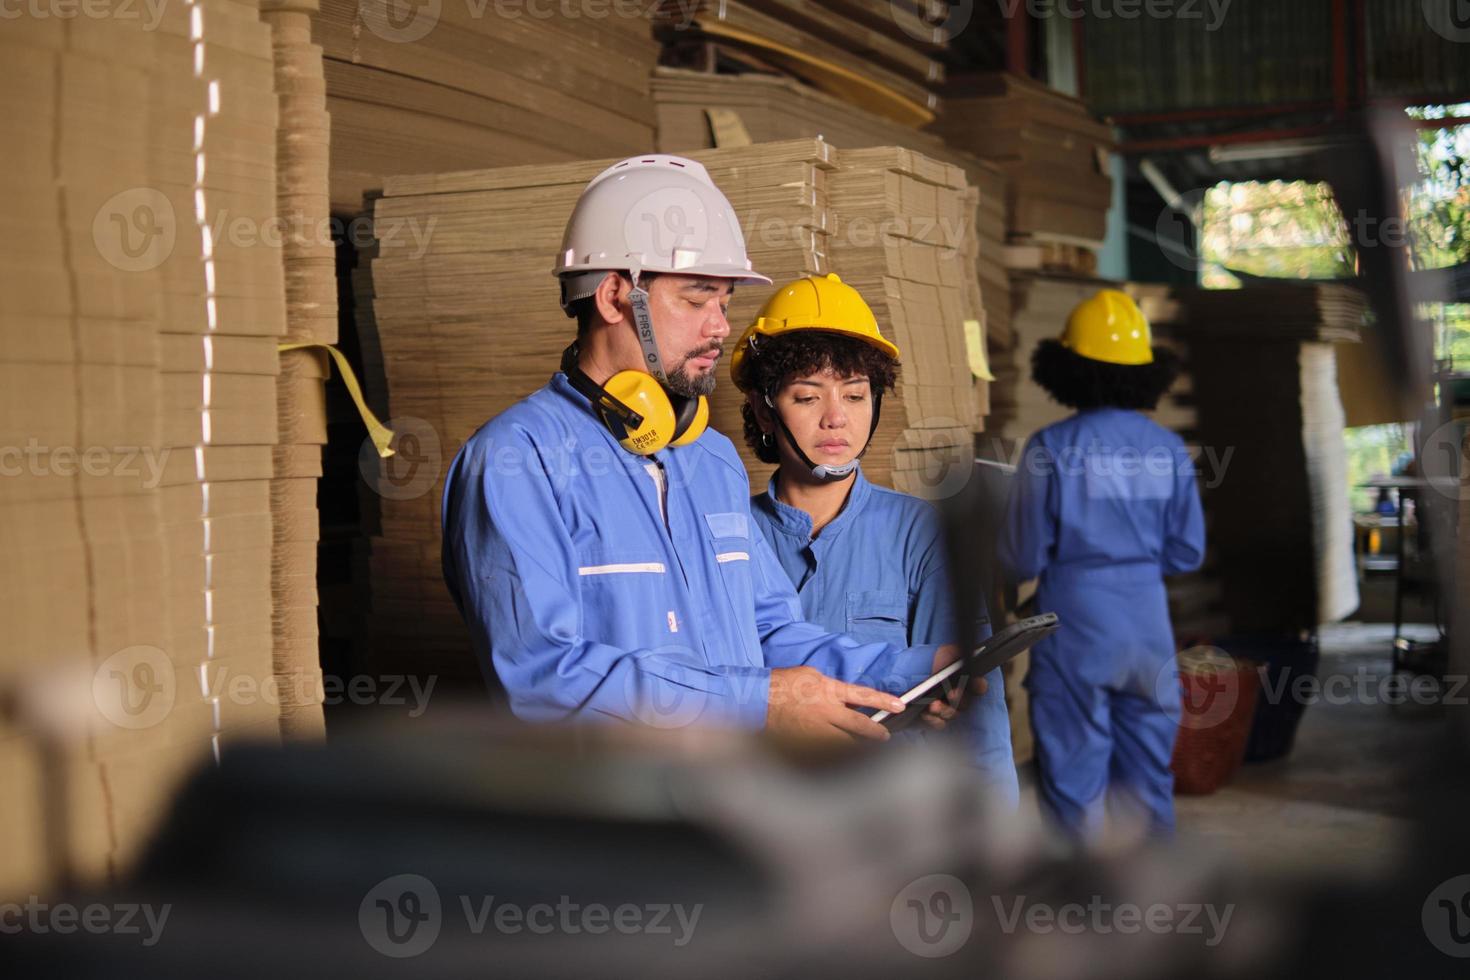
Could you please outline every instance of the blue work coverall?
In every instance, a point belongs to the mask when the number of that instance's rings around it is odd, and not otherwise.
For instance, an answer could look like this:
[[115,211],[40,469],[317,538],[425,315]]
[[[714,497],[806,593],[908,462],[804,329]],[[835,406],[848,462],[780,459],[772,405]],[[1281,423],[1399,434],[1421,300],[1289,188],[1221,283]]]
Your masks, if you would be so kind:
[[1032,435],[1020,460],[1000,544],[1002,562],[1017,582],[1039,577],[1038,608],[1059,615],[1061,630],[1035,647],[1027,679],[1043,804],[1065,829],[1081,838],[1093,838],[1102,826],[1108,788],[1141,807],[1154,833],[1169,834],[1174,826],[1170,762],[1181,711],[1174,642],[1163,577],[1198,569],[1206,543],[1193,461],[1181,439],[1136,411],[1107,408],[1079,412]]
[[[929,674],[937,647],[864,643],[803,621],[797,596],[761,534],[752,532],[746,471],[729,439],[711,429],[689,446],[668,448],[648,458],[626,452],[593,413],[590,404],[558,371],[549,384],[488,422],[465,443],[447,474],[443,505],[443,565],[446,583],[468,626],[483,671],[506,690],[512,712],[525,720],[622,719],[671,728],[694,723],[755,728],[766,723],[771,669],[807,665],[842,680],[900,692]],[[667,489],[662,501],[655,472]]]
[[[844,632],[858,639],[902,645],[956,642],[941,523],[933,506],[919,498],[869,483],[859,467],[844,509],[813,538],[810,514],[778,501],[774,476],[767,491],[752,498],[752,515],[798,592],[805,618],[830,630]],[[988,689],[954,724],[970,740],[973,761],[995,798],[1013,807],[1019,798],[1002,674],[997,668],[987,676]],[[979,629],[979,639],[991,635],[988,621]]]

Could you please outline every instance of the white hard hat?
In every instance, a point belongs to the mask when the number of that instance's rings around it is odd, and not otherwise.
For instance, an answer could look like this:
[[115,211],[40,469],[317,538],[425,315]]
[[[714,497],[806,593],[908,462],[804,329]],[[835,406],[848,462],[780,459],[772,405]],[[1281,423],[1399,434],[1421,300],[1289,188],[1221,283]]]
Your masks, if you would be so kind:
[[753,271],[735,211],[699,162],[672,155],[652,154],[620,160],[589,182],[577,202],[567,224],[562,247],[553,274],[562,279],[562,307],[568,310],[573,301],[592,295],[608,271],[654,272],[729,278],[740,284],[771,285],[771,279]]

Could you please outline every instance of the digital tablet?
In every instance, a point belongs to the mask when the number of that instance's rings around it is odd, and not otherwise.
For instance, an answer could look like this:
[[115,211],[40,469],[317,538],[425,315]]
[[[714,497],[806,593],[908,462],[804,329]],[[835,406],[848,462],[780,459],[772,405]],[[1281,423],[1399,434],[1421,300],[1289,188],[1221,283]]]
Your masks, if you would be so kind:
[[970,677],[982,676],[1028,649],[1060,627],[1055,613],[1044,613],[1011,624],[1001,629],[980,645],[968,656],[957,660],[934,674],[902,695],[901,699],[907,706],[903,712],[878,711],[869,717],[893,731],[901,730],[916,722],[931,703],[968,683]]

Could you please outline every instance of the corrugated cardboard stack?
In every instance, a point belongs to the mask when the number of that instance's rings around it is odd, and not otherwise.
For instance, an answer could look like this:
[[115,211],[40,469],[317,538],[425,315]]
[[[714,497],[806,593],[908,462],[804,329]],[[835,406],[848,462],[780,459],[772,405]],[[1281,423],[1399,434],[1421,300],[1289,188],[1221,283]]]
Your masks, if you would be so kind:
[[977,237],[979,247],[976,257],[976,269],[986,316],[986,341],[1007,345],[1013,341],[1011,324],[1012,306],[1009,276],[1004,261],[1007,236],[1006,223],[1006,178],[1002,171],[993,164],[977,160],[977,165],[966,168],[967,176],[978,192]]
[[933,120],[940,104],[933,88],[944,81],[944,64],[932,56],[944,43],[942,39],[920,38],[904,32],[890,17],[887,32],[876,30],[851,16],[852,10],[798,0],[665,0],[654,15],[662,38],[671,48],[665,60],[692,62],[711,69],[720,57],[752,69],[783,71],[846,102],[907,125],[918,126]]
[[285,287],[276,216],[276,106],[270,29],[250,1],[189,6],[178,33],[168,32],[159,55],[171,78],[162,88],[158,126],[190,135],[186,153],[169,153],[161,181],[179,230],[172,252],[160,268],[166,310],[163,437],[171,452],[163,487],[165,517],[174,559],[175,661],[191,680],[179,690],[202,695],[209,714],[216,757],[236,740],[278,741],[280,709],[272,662],[272,530],[270,496],[273,446],[276,442],[277,341],[285,326]]
[[[160,7],[155,31],[138,18],[15,18],[2,36],[0,128],[8,145],[26,146],[7,173],[4,242],[24,242],[0,263],[0,365],[6,458],[13,463],[0,480],[0,538],[8,556],[0,597],[12,637],[0,659],[0,686],[19,695],[23,728],[0,731],[1,829],[11,843],[0,860],[0,887],[10,892],[57,874],[108,875],[134,856],[182,774],[263,717],[275,731],[275,706],[253,686],[269,679],[269,446],[254,496],[226,479],[250,470],[230,445],[273,438],[274,338],[225,336],[229,322],[251,327],[282,306],[278,252],[246,246],[235,236],[259,230],[240,225],[273,213],[273,183],[262,199],[252,146],[262,130],[273,143],[274,115],[256,11],[245,5]],[[75,699],[51,702],[47,726],[24,723],[38,683]],[[43,774],[51,792],[64,792],[69,822],[46,809]],[[60,752],[40,766],[43,737]],[[252,691],[224,687],[243,675]]]
[[1194,390],[1193,373],[1196,354],[1188,343],[1187,311],[1173,288],[1154,284],[1124,283],[1122,288],[1133,297],[1152,326],[1155,345],[1170,349],[1180,357],[1185,369],[1151,415],[1157,423],[1180,434],[1194,448],[1201,495],[1206,505],[1207,544],[1204,565],[1198,572],[1167,578],[1171,620],[1181,648],[1229,633],[1229,622],[1224,613],[1224,590],[1215,556],[1208,507],[1210,488],[1217,482],[1221,447],[1203,445],[1199,429],[1199,416]]
[[801,138],[820,138],[841,147],[903,146],[965,169],[970,184],[977,184],[977,167],[998,175],[999,171],[992,165],[950,146],[936,134],[914,129],[856,106],[787,77],[757,74],[725,75],[658,67],[650,87],[657,110],[659,151],[685,153],[699,149],[732,145],[729,132],[719,130],[718,121],[732,118],[739,123],[733,132],[746,134],[751,142],[762,143]]
[[990,352],[991,368],[995,378],[990,391],[990,408],[981,455],[991,459],[1008,460],[1016,447],[1037,430],[1068,416],[1069,410],[1055,403],[1031,378],[1031,358],[1039,341],[1059,336],[1071,310],[1105,284],[1100,281],[1036,276],[1017,276],[1013,280],[1010,344],[994,343]]
[[[1352,287],[1281,283],[1236,290],[1179,290],[1182,324],[1175,329],[1191,349],[1201,442],[1219,453],[1230,451],[1228,468],[1204,497],[1212,533],[1211,545],[1223,590],[1223,606],[1232,632],[1294,632],[1349,615],[1358,604],[1348,508],[1343,412],[1336,373],[1336,343],[1356,339],[1367,305],[1364,296]],[[1240,398],[1241,378],[1250,378],[1251,398]],[[1270,473],[1269,480],[1245,478],[1250,473]]]
[[[1325,558],[1335,553],[1333,535],[1321,536],[1315,528],[1320,519],[1314,458],[1323,456],[1323,435],[1342,442],[1342,428],[1330,433],[1312,422],[1332,399],[1319,390],[1327,386],[1327,372],[1304,352],[1313,347],[1331,353],[1330,346],[1290,342],[1245,344],[1202,337],[1190,341],[1199,358],[1196,380],[1204,445],[1233,449],[1224,478],[1204,496],[1213,536],[1211,542],[1223,587],[1224,607],[1232,632],[1295,634],[1343,614],[1336,606],[1343,594]],[[1346,525],[1346,478],[1336,487]],[[1251,398],[1240,398],[1240,377],[1251,377]],[[1348,578],[1353,574],[1350,553],[1343,556]],[[1244,474],[1269,474],[1269,479],[1252,478]]]
[[453,3],[420,5],[406,19],[396,0],[324,0],[315,27],[326,56],[327,107],[332,115],[332,209],[354,215],[364,210],[364,193],[381,188],[385,174],[434,173],[466,168],[570,161],[584,158],[592,145],[609,154],[644,153],[653,147],[653,112],[647,85],[660,49],[651,32],[646,4],[614,4],[600,16],[572,16],[552,10]]
[[[836,221],[830,244],[833,269],[861,292],[904,355],[897,396],[905,412],[901,431],[889,410],[869,452],[867,467],[873,480],[916,494],[957,467],[967,473],[972,465],[975,403],[965,341],[964,321],[981,317],[972,266],[966,264],[964,242],[974,229],[974,200],[959,169],[901,148],[839,151],[837,171],[828,176],[828,193]],[[881,466],[891,458],[892,478],[887,480]],[[888,426],[893,426],[894,442],[888,443]]]
[[[316,497],[326,430],[324,380],[327,368],[324,351],[317,347],[281,351],[281,376],[276,390],[279,443],[274,452],[271,492],[274,542],[272,568],[274,669],[281,694],[283,735],[302,738],[318,737],[323,733],[321,664],[318,648],[316,552],[320,531]],[[329,223],[328,157],[330,121],[326,111],[321,48],[311,42],[313,16],[318,8],[317,0],[263,0],[262,18],[272,29],[276,96],[282,122],[277,137],[277,203],[285,228],[283,253],[286,287],[286,344],[330,345],[338,339],[335,257]]]
[[1251,284],[1242,289],[1224,290],[1178,290],[1175,295],[1187,310],[1191,333],[1218,339],[1301,341],[1356,343],[1362,340],[1362,330],[1369,307],[1365,294],[1352,286],[1284,282],[1279,284]]
[[[116,21],[78,20],[70,32],[61,20],[20,17],[9,21],[0,42],[0,131],[7,145],[31,150],[12,154],[5,179],[0,272],[0,440],[6,463],[0,483],[0,545],[7,556],[0,574],[0,609],[8,636],[0,654],[0,689],[24,697],[30,683],[74,680],[81,687],[73,742],[63,763],[41,756],[42,726],[0,727],[0,821],[7,843],[0,851],[0,884],[7,894],[22,894],[69,867],[85,876],[105,876],[137,837],[107,798],[110,773],[126,774],[134,751],[166,744],[175,731],[115,728],[85,701],[93,671],[107,672],[115,654],[131,649],[149,652],[148,664],[166,669],[169,644],[168,567],[158,496],[151,481],[161,460],[155,255],[145,229],[155,229],[148,148],[151,39]],[[135,814],[160,786],[122,778],[116,803],[119,810]],[[46,808],[42,779],[68,792],[75,815],[68,823]],[[194,753],[207,751],[207,728]],[[114,231],[112,213],[125,221]]]
[[944,110],[931,128],[957,147],[1000,165],[1007,175],[1008,230],[1012,240],[1066,242],[1095,248],[1106,235],[1106,213],[1111,205],[1112,183],[1107,160],[1114,144],[1110,128],[1091,117],[1083,103],[1032,80],[1002,71],[953,78],[944,90]]
[[[372,266],[371,318],[360,330],[378,338],[391,413],[423,420],[422,446],[435,439],[434,461],[446,463],[477,426],[546,382],[575,329],[558,307],[556,283],[547,273],[570,210],[585,183],[613,160],[390,179],[374,213],[380,251]],[[897,209],[904,199],[889,200],[885,186],[913,184],[927,216],[949,206],[960,208],[965,186],[957,172],[898,150],[858,153],[844,178],[844,153],[817,139],[696,153],[737,210],[754,266],[778,281],[830,271],[829,262],[849,261],[858,278],[871,277],[880,319],[908,346],[905,387],[889,405],[880,442],[864,463],[874,480],[913,484],[926,467],[949,459],[958,440],[968,441],[968,380],[958,384],[944,324],[962,339],[963,302],[959,286],[904,280],[898,274],[911,262],[940,278],[941,242],[907,238],[887,248],[843,246],[832,233],[842,222],[829,194],[836,180],[842,199],[861,204],[871,192],[871,207]],[[427,481],[390,459],[383,464],[381,536],[371,539],[371,623],[380,661],[395,656],[477,682],[459,620],[442,585],[439,555],[440,466]],[[724,380],[712,399],[712,422],[745,452],[754,490],[770,475],[743,446],[739,393]],[[763,289],[738,290],[729,315],[738,332],[769,294]],[[423,254],[393,228],[410,221],[432,228]],[[911,174],[943,173],[942,183],[917,179]]]
[[1160,401],[1151,418],[1159,424],[1178,433],[1190,443],[1198,443],[1198,414],[1195,403],[1192,378],[1193,356],[1188,343],[1187,314],[1175,291],[1166,285],[1130,283],[1120,285],[1138,304],[1151,326],[1155,345],[1169,349],[1180,358],[1183,368],[1177,380]]

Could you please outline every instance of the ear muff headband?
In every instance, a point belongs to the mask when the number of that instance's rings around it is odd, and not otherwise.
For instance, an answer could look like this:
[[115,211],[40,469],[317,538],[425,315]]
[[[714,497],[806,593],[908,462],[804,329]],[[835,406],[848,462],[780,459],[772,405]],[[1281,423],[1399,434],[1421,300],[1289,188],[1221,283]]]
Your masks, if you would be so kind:
[[631,407],[615,397],[603,386],[597,385],[579,368],[579,346],[575,341],[564,350],[560,366],[572,387],[590,400],[601,416],[611,415],[628,428],[636,428],[643,425],[643,417]]

